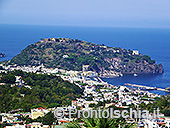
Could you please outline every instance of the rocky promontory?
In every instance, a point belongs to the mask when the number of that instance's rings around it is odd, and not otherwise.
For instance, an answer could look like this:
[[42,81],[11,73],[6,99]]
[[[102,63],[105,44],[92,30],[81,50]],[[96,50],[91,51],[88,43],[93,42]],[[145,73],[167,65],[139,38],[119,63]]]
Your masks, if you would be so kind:
[[143,55],[136,50],[124,49],[117,47],[110,47],[103,44],[101,45],[80,40],[76,39],[62,38],[51,38],[47,39],[42,39],[35,43],[30,45],[22,51],[10,61],[10,64],[27,65],[38,65],[42,64],[48,68],[59,68],[67,70],[75,70],[80,71],[86,64],[87,70],[91,70],[96,72],[102,77],[110,77],[121,76],[127,74],[159,74],[163,73],[163,68],[162,64],[156,64],[155,60],[153,60],[147,55]]

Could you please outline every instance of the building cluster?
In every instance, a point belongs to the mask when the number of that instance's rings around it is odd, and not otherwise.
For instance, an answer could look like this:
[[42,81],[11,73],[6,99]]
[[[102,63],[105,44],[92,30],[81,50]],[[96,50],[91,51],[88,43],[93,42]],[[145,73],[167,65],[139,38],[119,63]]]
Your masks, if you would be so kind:
[[[92,109],[95,107],[102,107],[107,109],[111,107],[124,108],[128,108],[131,104],[137,109],[141,103],[150,104],[148,103],[153,103],[155,97],[160,97],[160,95],[151,93],[138,89],[133,89],[126,86],[115,86],[102,81],[99,77],[97,73],[88,70],[88,65],[83,65],[83,71],[68,71],[60,69],[46,69],[43,65],[39,66],[23,66],[11,65],[5,66],[1,65],[6,71],[21,70],[25,72],[31,72],[45,74],[54,74],[61,77],[61,78],[77,85],[84,90],[84,92],[81,98],[77,98],[76,100],[72,100],[71,106],[64,107],[60,107],[66,112],[65,116],[63,118],[57,119],[58,124],[61,125],[77,119],[76,117],[69,118],[67,113],[70,108],[75,108],[85,110]],[[25,117],[27,116],[33,119],[37,119],[38,117],[42,117],[46,115],[50,111],[54,112],[56,108],[48,108],[50,109],[42,108],[35,109],[31,109],[31,113],[21,113],[19,109],[11,111],[7,113],[0,113],[0,123],[6,122],[12,124],[12,126],[6,126],[6,128],[47,128],[51,126],[47,125],[43,125],[42,122],[35,122],[28,124],[24,124],[26,123],[17,117],[21,116]],[[160,128],[164,126],[170,128],[170,119],[166,117],[160,113],[160,118],[151,119],[153,118],[135,120],[130,118],[126,119],[128,123],[138,123],[138,126],[142,128]],[[25,85],[20,76],[16,76],[16,84],[27,87],[31,89],[30,85]],[[151,117],[153,113],[150,113]],[[137,52],[133,54],[138,54]]]

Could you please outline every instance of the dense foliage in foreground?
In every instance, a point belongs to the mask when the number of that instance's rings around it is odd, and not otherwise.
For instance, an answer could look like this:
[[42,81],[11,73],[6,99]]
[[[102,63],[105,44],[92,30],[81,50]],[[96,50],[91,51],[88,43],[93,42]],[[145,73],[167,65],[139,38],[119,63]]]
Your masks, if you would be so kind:
[[11,88],[11,83],[8,83],[5,85],[0,86],[0,108],[1,112],[7,111],[19,108],[21,108],[25,111],[30,111],[30,108],[37,107],[53,107],[59,105],[66,105],[71,104],[71,100],[78,96],[80,95],[78,94],[82,94],[83,90],[81,89],[76,85],[64,80],[57,76],[51,75],[46,75],[31,73],[27,73],[20,71],[15,71],[10,73],[1,75],[1,79],[0,82],[5,82],[3,77],[7,78],[6,77],[13,79],[13,75],[19,76],[23,77],[21,79],[25,81],[25,84],[29,85],[32,89],[23,86],[21,87],[16,86],[12,87]]
[[[120,128],[118,127],[125,128],[131,128],[135,127],[135,124],[132,123],[128,124],[125,119],[121,117],[122,118],[98,118],[100,117],[96,118],[94,117],[92,118],[80,118],[79,120],[71,122],[66,125],[67,128],[81,128],[82,126],[81,127],[80,122],[84,122],[83,126],[86,128]],[[105,114],[106,116],[106,113]]]

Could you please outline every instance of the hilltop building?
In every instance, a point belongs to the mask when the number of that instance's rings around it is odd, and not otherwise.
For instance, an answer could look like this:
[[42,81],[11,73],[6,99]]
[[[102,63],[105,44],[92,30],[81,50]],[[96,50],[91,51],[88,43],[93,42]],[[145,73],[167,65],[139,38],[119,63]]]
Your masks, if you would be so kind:
[[89,65],[83,65],[83,70],[82,68],[83,72],[88,71]]
[[131,54],[135,55],[139,55],[139,51],[137,50],[133,50],[133,53]]

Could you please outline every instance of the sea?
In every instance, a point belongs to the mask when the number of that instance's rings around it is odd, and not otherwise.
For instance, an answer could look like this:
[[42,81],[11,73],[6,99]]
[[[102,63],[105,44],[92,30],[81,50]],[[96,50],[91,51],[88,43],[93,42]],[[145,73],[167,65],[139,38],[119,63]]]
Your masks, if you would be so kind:
[[[97,27],[63,26],[47,26],[25,25],[4,25],[0,24],[0,52],[6,54],[6,58],[0,58],[0,61],[8,60],[11,59],[18,54],[25,48],[29,45],[34,43],[43,38],[60,37],[64,37],[83,40],[99,44],[104,44],[108,46],[124,48],[134,50],[139,50],[140,53],[144,55],[149,55],[152,59],[156,60],[156,64],[162,64],[164,68],[164,73],[159,75],[155,75],[139,76],[136,77],[132,76],[126,76],[115,78],[103,78],[103,80],[111,84],[116,85],[124,85],[124,83],[128,83],[148,86],[152,87],[163,88],[170,87],[170,28],[127,28],[105,27]],[[163,95],[167,95],[168,93],[161,91],[154,90],[149,92],[160,94]]]

